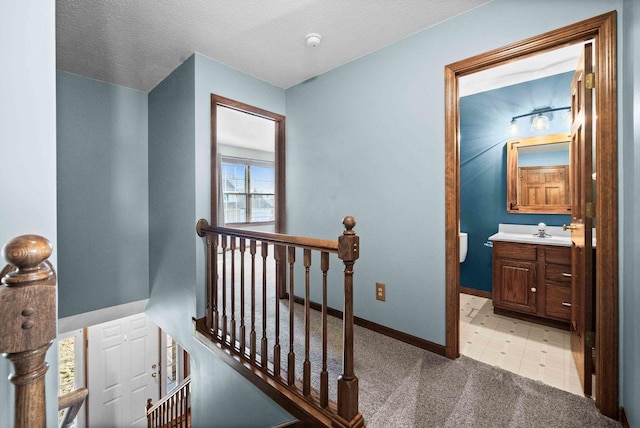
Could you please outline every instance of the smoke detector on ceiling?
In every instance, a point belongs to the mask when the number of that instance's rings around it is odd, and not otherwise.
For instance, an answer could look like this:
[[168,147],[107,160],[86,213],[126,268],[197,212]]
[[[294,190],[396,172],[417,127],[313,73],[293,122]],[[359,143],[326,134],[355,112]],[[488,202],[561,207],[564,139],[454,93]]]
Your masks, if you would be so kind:
[[322,38],[320,34],[316,33],[308,33],[305,38],[307,45],[313,48],[317,47],[320,43]]

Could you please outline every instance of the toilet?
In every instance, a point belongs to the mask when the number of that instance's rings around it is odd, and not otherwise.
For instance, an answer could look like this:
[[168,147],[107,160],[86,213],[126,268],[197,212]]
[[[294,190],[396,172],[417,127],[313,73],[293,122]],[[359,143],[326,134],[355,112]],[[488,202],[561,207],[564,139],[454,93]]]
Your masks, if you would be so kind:
[[464,262],[466,258],[467,254],[468,246],[468,234],[464,232],[460,232],[459,238],[460,244],[460,263]]

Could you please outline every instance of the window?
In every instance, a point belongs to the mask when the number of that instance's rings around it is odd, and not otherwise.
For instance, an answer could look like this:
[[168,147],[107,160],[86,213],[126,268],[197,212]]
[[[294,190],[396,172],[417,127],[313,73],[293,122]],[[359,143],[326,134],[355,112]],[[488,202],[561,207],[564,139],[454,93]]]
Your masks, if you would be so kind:
[[165,381],[161,386],[161,395],[165,395],[173,390],[190,374],[189,359],[189,354],[170,335],[163,332],[161,346],[165,352],[161,358],[163,359]]
[[[78,329],[58,336],[58,355],[59,377],[59,385],[58,395],[61,396],[85,386],[84,365],[84,329]],[[85,414],[82,409],[75,418],[72,427],[85,426]],[[64,414],[68,409],[58,412],[59,424],[62,420]]]
[[178,346],[177,342],[173,340],[171,336],[167,334],[166,337],[166,381],[167,385],[166,388],[167,392],[172,391],[178,383],[177,368],[178,363],[177,360],[177,350]]
[[275,166],[273,162],[250,159],[235,158],[222,156],[221,183],[224,207],[224,224],[235,224],[274,223],[275,219]]

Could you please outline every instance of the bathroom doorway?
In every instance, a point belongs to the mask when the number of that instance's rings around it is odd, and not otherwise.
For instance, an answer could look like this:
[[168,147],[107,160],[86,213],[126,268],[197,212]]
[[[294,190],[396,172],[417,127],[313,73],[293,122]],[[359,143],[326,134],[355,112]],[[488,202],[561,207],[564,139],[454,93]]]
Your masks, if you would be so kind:
[[[570,237],[566,231],[565,247],[557,248],[566,263],[553,265],[567,275],[552,278],[533,293],[525,283],[523,290],[510,286],[514,299],[522,299],[539,317],[533,318],[518,312],[508,313],[500,312],[500,299],[493,301],[492,288],[500,288],[493,276],[493,242],[487,239],[498,232],[498,224],[534,225],[545,222],[549,237],[559,238],[562,224],[571,224],[569,201],[569,142],[571,130],[571,83],[585,43],[565,47],[464,76],[459,79],[460,126],[460,229],[472,238],[468,256],[460,266],[460,354],[575,394],[583,394],[582,384],[592,376],[581,376],[573,360],[569,323],[571,318]],[[526,176],[531,178],[527,190],[509,185]],[[509,261],[505,269],[522,271],[508,253]],[[533,205],[532,199],[539,196],[555,199]],[[543,127],[534,118],[544,118]],[[555,198],[563,201],[564,205],[557,205]]]
[[596,371],[598,378],[595,390],[595,403],[604,415],[616,418],[618,409],[617,245],[617,140],[616,117],[616,16],[613,12],[584,21],[511,45],[452,64],[445,68],[446,140],[446,254],[446,282],[447,322],[446,355],[451,358],[459,357],[459,318],[460,314],[459,287],[460,272],[459,267],[460,171],[460,125],[459,78],[522,58],[592,39],[596,47],[595,83],[597,92],[595,110],[598,124],[595,128],[596,154],[595,165],[598,175],[595,187],[596,203],[595,213],[598,223],[598,249],[596,259],[595,349]]

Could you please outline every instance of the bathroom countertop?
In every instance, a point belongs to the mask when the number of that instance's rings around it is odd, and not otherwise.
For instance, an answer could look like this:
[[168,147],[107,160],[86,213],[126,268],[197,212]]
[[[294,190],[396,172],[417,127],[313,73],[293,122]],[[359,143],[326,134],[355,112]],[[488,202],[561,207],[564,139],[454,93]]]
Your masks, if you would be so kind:
[[[569,230],[565,231],[561,226],[547,226],[546,231],[549,236],[542,238],[537,235],[538,225],[527,225],[499,224],[498,232],[488,238],[491,241],[500,241],[525,243],[541,245],[560,246],[571,247],[571,235]],[[596,248],[596,236],[594,227],[593,232],[592,247]]]

